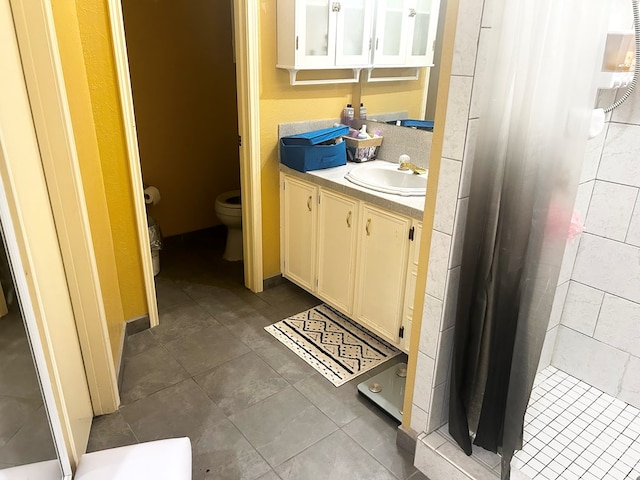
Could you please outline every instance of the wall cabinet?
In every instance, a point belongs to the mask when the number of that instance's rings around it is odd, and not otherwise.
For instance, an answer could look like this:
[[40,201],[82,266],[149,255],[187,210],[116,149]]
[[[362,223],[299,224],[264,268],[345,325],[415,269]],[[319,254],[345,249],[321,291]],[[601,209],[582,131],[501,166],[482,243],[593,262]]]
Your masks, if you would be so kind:
[[355,68],[359,74],[359,69],[369,65],[373,14],[373,3],[369,0],[277,0],[277,67],[288,69],[292,74],[292,84],[299,70],[312,69]]
[[[289,70],[292,85],[307,84],[357,82],[361,69],[367,69],[369,81],[383,81],[384,77],[376,79],[371,76],[371,68],[416,67],[416,76],[418,67],[432,66],[440,0],[277,0],[277,67]],[[298,80],[297,75],[300,70],[321,70],[326,69],[350,69],[354,73],[351,77],[336,79]]]
[[373,59],[372,63],[377,66],[398,66],[404,64],[406,55],[407,31],[409,22],[408,9],[408,0],[378,0],[376,8],[374,45],[373,52]]
[[376,6],[374,44],[372,63],[373,67],[388,67],[401,66],[420,67],[433,65],[433,58],[439,6],[439,0],[378,0]]
[[409,344],[403,337],[409,334],[410,324],[406,286],[417,269],[417,256],[413,267],[415,235],[414,220],[292,176],[281,174],[281,262],[284,276],[400,348],[408,349]]
[[435,50],[435,42],[437,30],[439,9],[439,0],[414,0],[414,6],[409,6],[409,15],[412,19],[412,23],[408,37],[407,58],[405,63],[409,66],[432,66]]

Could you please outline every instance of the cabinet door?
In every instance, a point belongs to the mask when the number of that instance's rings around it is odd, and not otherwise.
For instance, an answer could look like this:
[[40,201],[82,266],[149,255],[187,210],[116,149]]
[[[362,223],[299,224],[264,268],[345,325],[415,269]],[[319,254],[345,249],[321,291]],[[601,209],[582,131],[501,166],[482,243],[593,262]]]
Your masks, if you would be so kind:
[[337,12],[336,2],[328,0],[296,0],[295,37],[295,65],[302,67],[315,67],[319,68],[335,66],[335,47]]
[[413,229],[413,239],[410,243],[406,285],[405,292],[405,301],[402,324],[403,330],[403,338],[401,343],[401,347],[405,352],[409,353],[412,325],[413,313],[419,256],[422,228],[421,222],[414,222]]
[[357,267],[356,318],[369,328],[394,343],[398,343],[400,325],[403,311],[408,249],[410,220],[366,204],[362,208],[360,231],[360,247]]
[[306,288],[310,291],[314,291],[315,275],[316,250],[317,208],[317,188],[312,184],[284,175],[283,180],[283,193],[282,222],[283,228],[281,233],[282,249],[282,267],[283,275],[297,284]]
[[336,62],[336,66],[347,65],[345,66],[368,65],[370,62],[371,37],[372,33],[373,5],[371,0],[341,0],[338,2],[339,10],[337,17],[336,48]]
[[408,0],[378,0],[376,13],[373,61],[374,66],[391,66],[404,65],[406,60],[407,30],[410,19],[409,14]]
[[439,0],[412,0],[412,4],[409,8],[409,14],[410,22],[408,30],[408,46],[406,64],[410,66],[433,66],[434,46],[438,20],[439,4]]
[[324,189],[320,189],[320,197],[318,227],[318,276],[317,293],[319,297],[348,315],[352,313],[353,292],[355,269],[355,257],[357,238],[358,201],[352,199]]

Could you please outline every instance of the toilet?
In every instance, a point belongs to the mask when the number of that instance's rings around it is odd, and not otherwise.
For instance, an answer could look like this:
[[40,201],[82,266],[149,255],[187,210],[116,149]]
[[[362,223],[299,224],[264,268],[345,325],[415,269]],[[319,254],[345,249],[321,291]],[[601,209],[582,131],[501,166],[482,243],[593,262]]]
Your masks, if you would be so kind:
[[242,224],[241,190],[235,190],[220,194],[216,199],[215,206],[215,211],[217,216],[221,223],[227,226],[228,231],[225,250],[223,258],[229,261],[238,261],[243,259],[243,241],[241,228]]

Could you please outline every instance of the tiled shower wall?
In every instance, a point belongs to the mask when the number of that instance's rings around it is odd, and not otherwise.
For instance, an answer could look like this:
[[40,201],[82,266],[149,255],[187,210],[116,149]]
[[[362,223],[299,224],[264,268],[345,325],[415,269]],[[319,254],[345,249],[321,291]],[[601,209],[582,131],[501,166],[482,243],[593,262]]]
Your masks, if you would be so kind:
[[589,193],[584,232],[581,236],[570,279],[559,293],[565,297],[551,363],[556,367],[636,407],[640,407],[640,134],[640,91],[637,91],[624,105],[614,112],[602,135],[593,166],[593,176],[580,186]]
[[[640,407],[640,135],[640,91],[637,90],[626,102],[610,116],[602,134],[589,141],[575,206],[584,223],[584,232],[567,246],[540,367],[552,365],[636,407]],[[629,0],[617,0],[612,3],[610,30],[630,28],[631,10]],[[607,106],[623,93],[612,91],[601,92],[599,106]]]

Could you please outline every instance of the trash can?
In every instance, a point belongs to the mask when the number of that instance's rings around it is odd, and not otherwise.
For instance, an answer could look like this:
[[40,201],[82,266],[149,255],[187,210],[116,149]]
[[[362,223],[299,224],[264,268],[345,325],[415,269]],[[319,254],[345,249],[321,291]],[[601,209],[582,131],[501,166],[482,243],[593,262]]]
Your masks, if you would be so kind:
[[159,224],[153,217],[147,215],[148,229],[153,270],[154,277],[160,273],[160,257],[159,253],[162,248],[162,236]]

